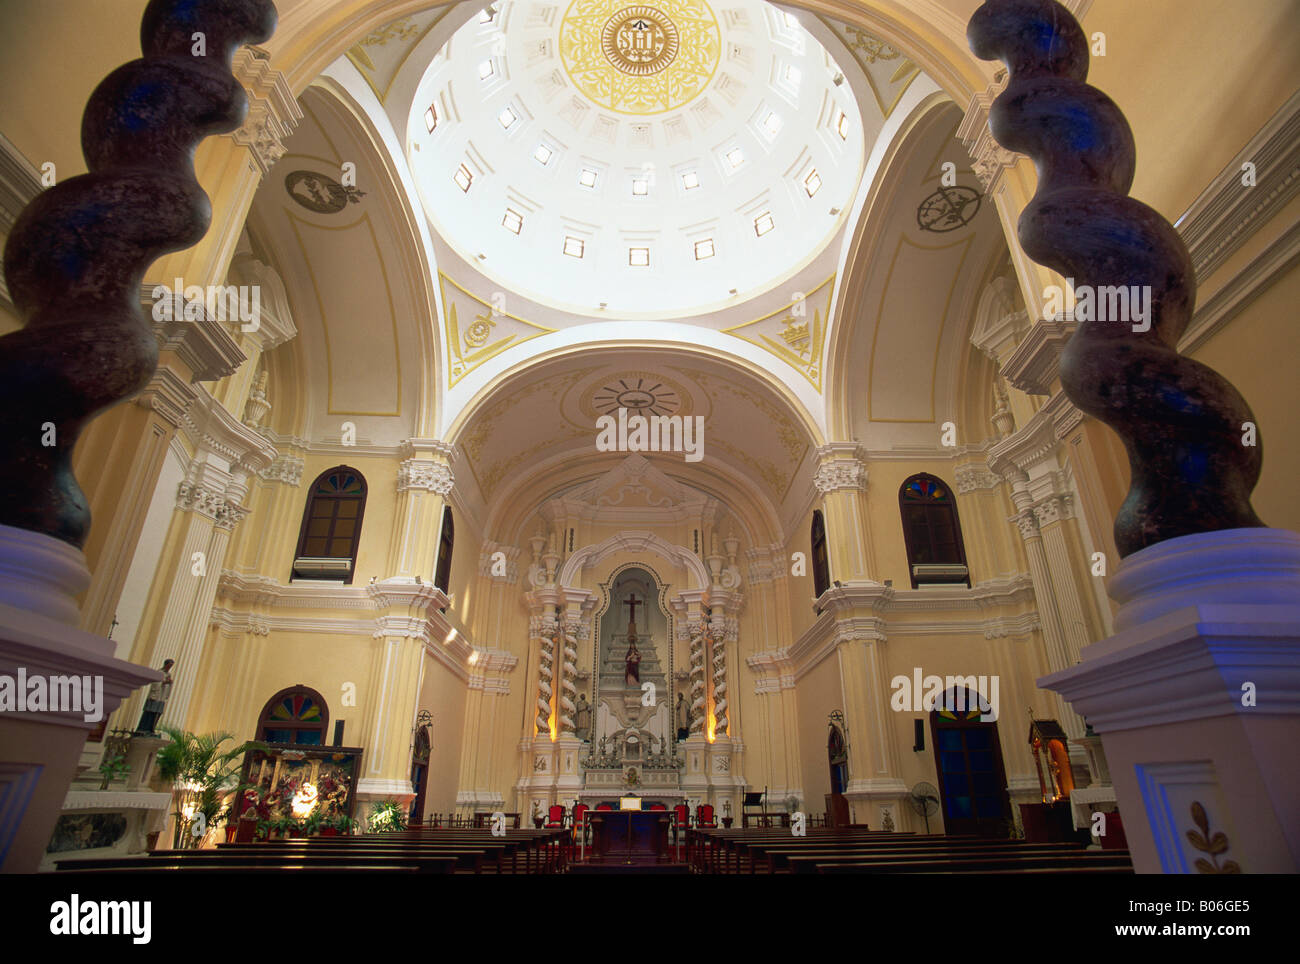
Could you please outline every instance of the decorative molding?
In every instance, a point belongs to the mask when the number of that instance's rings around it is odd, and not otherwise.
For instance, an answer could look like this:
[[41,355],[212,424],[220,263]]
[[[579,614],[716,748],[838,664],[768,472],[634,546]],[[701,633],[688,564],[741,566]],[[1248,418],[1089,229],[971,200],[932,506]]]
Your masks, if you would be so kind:
[[989,453],[988,466],[990,470],[1013,482],[1029,474],[1029,470],[1043,463],[1056,452],[1058,444],[1081,423],[1083,416],[1063,392],[1057,392],[1016,432],[994,444]]
[[[170,291],[175,279],[169,279],[166,284],[143,284],[140,290],[141,304],[157,338],[160,353],[171,352],[193,373],[192,382],[215,381],[234,373],[247,358],[225,326],[230,323],[220,321],[211,315],[203,302],[186,300],[183,293]],[[170,320],[153,320],[153,309],[158,300],[154,296],[155,290],[167,288],[173,303]]]
[[813,479],[814,485],[822,495],[841,490],[866,490],[868,475],[862,446],[856,442],[832,442],[818,448],[814,454],[818,465]]
[[1300,223],[1291,226],[1209,298],[1199,305],[1187,330],[1179,341],[1178,350],[1184,354],[1191,354],[1200,348],[1274,283],[1300,263]]
[[414,489],[428,491],[444,497],[450,493],[454,485],[454,475],[448,465],[428,459],[408,458],[400,463],[397,482],[397,493]]
[[264,176],[286,151],[285,142],[301,122],[304,116],[285,74],[270,67],[270,54],[259,46],[249,46],[236,51],[232,60],[232,71],[235,77],[246,89],[248,96],[248,111],[244,124],[229,135],[236,143],[246,147],[260,175]]
[[302,473],[304,469],[304,459],[298,456],[280,454],[269,465],[261,469],[257,473],[260,478],[267,482],[278,482],[293,487],[298,487],[301,483]]
[[156,412],[169,424],[174,428],[178,428],[184,423],[187,411],[198,397],[198,391],[169,367],[159,366],[147,386],[134,398],[134,403],[142,407]]
[[962,140],[972,159],[972,169],[982,184],[986,194],[992,194],[998,186],[1003,172],[1017,163],[1023,156],[1005,149],[994,139],[988,124],[990,106],[1006,87],[1008,76],[1005,70],[999,70],[995,75],[995,80],[984,90],[973,94],[957,131],[957,137]]
[[969,494],[977,491],[997,489],[1003,483],[1003,479],[995,473],[991,472],[986,464],[973,463],[957,467],[954,473],[956,488],[959,494]]
[[[1296,91],[1281,107],[1177,220],[1176,225],[1192,257],[1198,282],[1203,283],[1275,214],[1300,192],[1300,91]],[[1245,163],[1254,164],[1255,187],[1248,187],[1242,184]]]
[[1052,319],[1040,319],[1029,327],[1024,337],[1002,366],[1001,373],[1009,384],[1029,394],[1048,395],[1052,394],[1052,385],[1059,379],[1059,361],[1061,353],[1078,326],[1071,312],[1063,312],[1059,317]]

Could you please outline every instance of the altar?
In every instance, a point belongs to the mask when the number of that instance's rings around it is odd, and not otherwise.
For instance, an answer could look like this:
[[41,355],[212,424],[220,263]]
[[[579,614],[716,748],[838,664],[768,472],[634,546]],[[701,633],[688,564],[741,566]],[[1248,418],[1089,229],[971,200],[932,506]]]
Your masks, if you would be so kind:
[[624,810],[620,811],[590,811],[587,816],[593,835],[593,856],[600,859],[614,860],[623,859],[626,863],[664,858],[668,855],[668,835],[672,817],[669,811]]
[[580,702],[583,724],[576,731],[586,744],[579,760],[583,781],[576,798],[591,805],[620,793],[639,793],[674,801],[681,798],[680,772],[683,764],[677,753],[671,682],[672,652],[668,612],[654,602],[663,595],[651,574],[636,566],[620,572],[610,589],[610,607],[601,614],[593,660],[594,689],[592,703]]

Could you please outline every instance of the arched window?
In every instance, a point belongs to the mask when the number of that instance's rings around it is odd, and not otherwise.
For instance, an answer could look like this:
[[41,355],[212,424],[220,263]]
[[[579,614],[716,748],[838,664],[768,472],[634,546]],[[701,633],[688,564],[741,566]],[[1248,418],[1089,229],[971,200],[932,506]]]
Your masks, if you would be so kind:
[[925,584],[948,583],[970,583],[961,531],[954,499],[950,487],[937,477],[923,473],[907,478],[900,491],[900,509],[908,557],[912,588]]
[[325,735],[328,722],[328,708],[318,692],[300,684],[277,692],[264,706],[258,721],[257,740],[272,743],[320,746],[325,744]]
[[434,586],[445,593],[449,593],[449,585],[454,539],[454,525],[450,506],[446,506],[444,510],[438,548],[436,567],[434,577]]
[[812,519],[811,536],[811,558],[813,569],[814,587],[815,595],[818,599],[830,586],[830,577],[825,527],[821,510],[814,510]]
[[367,491],[365,479],[357,470],[341,464],[324,472],[312,483],[304,513],[292,575],[302,578],[336,580],[348,585],[352,583]]
[[932,740],[943,806],[945,833],[957,835],[1005,836],[1011,817],[1011,807],[996,721],[984,722],[976,693],[963,687],[950,689],[945,693],[940,707],[930,713]]

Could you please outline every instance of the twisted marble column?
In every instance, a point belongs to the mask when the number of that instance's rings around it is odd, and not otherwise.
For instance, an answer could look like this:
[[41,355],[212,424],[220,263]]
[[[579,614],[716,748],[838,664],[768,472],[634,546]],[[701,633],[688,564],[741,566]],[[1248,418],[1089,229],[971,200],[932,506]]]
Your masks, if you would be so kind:
[[1135,145],[1129,125],[1114,101],[1085,82],[1089,64],[1088,40],[1070,12],[1053,0],[986,0],[968,22],[968,40],[977,57],[1003,60],[1009,71],[1009,84],[990,109],[990,129],[1002,147],[1031,156],[1038,168],[1037,192],[1020,217],[1019,238],[1028,256],[1094,291],[1115,286],[1150,290],[1149,328],[1116,321],[1082,321],[1060,359],[1061,384],[1073,404],[1114,428],[1128,451],[1133,482],[1115,521],[1115,540],[1121,556],[1178,536],[1221,529],[1262,526],[1249,501],[1260,472],[1262,447],[1242,445],[1243,424],[1254,420],[1247,403],[1228,381],[1206,366],[1178,354],[1176,346],[1192,315],[1196,291],[1194,268],[1183,241],[1172,225],[1155,210],[1127,196],[1135,170]]
[[143,389],[157,368],[158,345],[138,299],[145,271],[160,255],[194,245],[205,235],[211,219],[210,202],[194,176],[194,151],[202,137],[238,129],[247,111],[246,93],[231,72],[232,55],[240,45],[268,40],[277,20],[271,0],[153,0],[145,10],[141,28],[142,57],[116,69],[92,93],[82,118],[82,146],[89,171],[42,192],[19,215],[5,245],[4,269],[10,295],[26,327],[0,338],[0,485],[7,495],[0,503],[0,523],[44,533],[81,548],[90,524],[88,504],[70,469],[71,452],[82,429],[95,414]]
[[567,737],[575,737],[575,720],[577,691],[576,680],[578,652],[577,647],[577,621],[566,619],[563,625],[563,641],[561,671],[561,692],[559,714],[559,735]]
[[555,639],[557,628],[553,619],[548,617],[544,617],[540,620],[537,635],[539,646],[539,675],[535,722],[539,736],[550,736],[550,725],[551,707]]
[[705,692],[705,663],[704,648],[705,628],[702,622],[692,622],[689,627],[690,641],[690,713],[689,736],[703,734],[705,726],[706,705]]
[[725,640],[726,635],[725,621],[710,619],[709,635],[712,654],[712,672],[714,701],[715,735],[725,735],[729,725],[727,693]]

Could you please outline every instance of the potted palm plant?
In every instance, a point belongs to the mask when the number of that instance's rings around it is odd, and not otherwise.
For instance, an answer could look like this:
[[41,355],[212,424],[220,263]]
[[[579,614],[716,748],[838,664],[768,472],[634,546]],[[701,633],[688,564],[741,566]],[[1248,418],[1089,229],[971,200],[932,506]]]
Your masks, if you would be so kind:
[[247,750],[262,747],[258,743],[248,742],[223,750],[221,746],[234,738],[230,733],[197,734],[165,726],[161,731],[170,739],[157,754],[157,770],[159,777],[171,784],[175,803],[173,849],[194,849],[200,847],[209,829],[219,824],[228,812],[226,802],[245,788],[238,786],[237,774],[241,758]]

